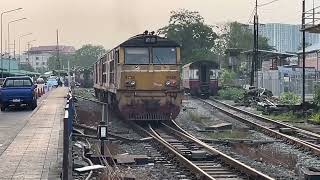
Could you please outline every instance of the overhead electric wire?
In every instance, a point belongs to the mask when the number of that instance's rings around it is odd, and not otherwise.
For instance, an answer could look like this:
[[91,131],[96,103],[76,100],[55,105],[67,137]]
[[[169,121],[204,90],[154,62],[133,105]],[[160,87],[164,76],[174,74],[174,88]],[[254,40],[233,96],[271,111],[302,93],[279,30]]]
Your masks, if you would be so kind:
[[258,5],[258,7],[260,7],[268,5],[278,1],[281,1],[279,0],[272,0],[272,1],[262,4]]
[[254,15],[256,8],[254,7],[253,11],[252,11],[248,20],[248,24],[252,23],[252,19]]

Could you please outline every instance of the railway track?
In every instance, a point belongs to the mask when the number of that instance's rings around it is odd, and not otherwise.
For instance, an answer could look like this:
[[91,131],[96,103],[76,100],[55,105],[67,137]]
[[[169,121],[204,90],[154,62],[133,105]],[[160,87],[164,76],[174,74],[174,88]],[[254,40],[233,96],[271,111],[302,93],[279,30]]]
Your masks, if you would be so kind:
[[[257,130],[275,138],[283,140],[289,144],[295,144],[298,148],[312,152],[315,156],[320,156],[320,144],[319,146],[320,138],[320,134],[315,133],[307,131],[303,129],[281,122],[270,119],[247,111],[238,108],[222,102],[214,99],[205,100],[198,98],[197,99],[205,103],[227,115]],[[289,134],[285,134],[286,131]]]
[[228,179],[232,180],[249,179],[254,179],[269,180],[274,179],[258,171],[223,153],[204,143],[191,135],[182,129],[173,121],[169,124],[165,124],[163,123],[155,127],[149,124],[148,126],[139,126],[138,128],[140,129],[149,136],[150,136],[161,146],[163,151],[170,157],[175,160],[178,164],[188,169],[191,173],[195,179]]

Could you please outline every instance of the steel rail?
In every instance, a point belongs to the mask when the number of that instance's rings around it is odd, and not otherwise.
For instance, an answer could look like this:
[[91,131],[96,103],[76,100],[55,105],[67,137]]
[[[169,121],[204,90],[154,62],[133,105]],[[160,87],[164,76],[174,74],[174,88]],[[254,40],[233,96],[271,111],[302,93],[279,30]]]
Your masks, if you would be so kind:
[[320,149],[314,145],[309,145],[311,144],[307,142],[291,136],[276,131],[264,126],[252,121],[248,120],[233,113],[226,110],[211,103],[201,99],[198,99],[201,101],[207,104],[220,111],[229,116],[254,128],[261,131],[262,132],[271,136],[278,139],[281,139],[289,143],[297,145],[300,148],[307,150],[311,152],[315,155],[319,157],[320,155]]
[[197,179],[204,180],[216,180],[200,168],[193,163],[178,152],[176,151],[174,147],[167,142],[152,128],[150,124],[149,125],[149,130],[152,132],[149,132],[146,130],[142,128],[141,128],[143,131],[154,139],[168,150],[178,159],[179,159],[179,162],[184,163],[182,164],[186,167],[196,175],[198,175]]
[[313,132],[307,131],[303,129],[290,125],[286,123],[275,120],[265,117],[262,116],[248,111],[244,110],[241,109],[228,104],[212,98],[209,99],[215,102],[225,106],[236,111],[240,112],[244,114],[252,117],[263,121],[266,122],[275,124],[279,126],[289,128],[299,132],[315,138],[320,139],[320,134],[315,133]]
[[215,155],[219,155],[219,158],[225,163],[232,167],[233,167],[241,172],[242,172],[254,179],[265,180],[273,180],[274,178],[267,176],[269,175],[264,174],[249,166],[231,157],[212,147],[198,139],[180,127],[176,122],[172,121],[171,120],[172,123],[179,131],[173,128],[166,124],[162,123],[165,126],[176,133],[184,138],[194,142],[209,152]]

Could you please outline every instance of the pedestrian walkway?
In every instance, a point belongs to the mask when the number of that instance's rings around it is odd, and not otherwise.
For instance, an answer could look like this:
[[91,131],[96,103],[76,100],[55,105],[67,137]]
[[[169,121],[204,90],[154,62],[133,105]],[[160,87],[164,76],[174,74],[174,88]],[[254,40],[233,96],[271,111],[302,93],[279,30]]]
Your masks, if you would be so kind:
[[27,179],[60,179],[60,175],[62,167],[63,124],[64,110],[66,101],[65,97],[67,93],[67,88],[60,87],[56,89],[53,89],[48,95],[47,99],[35,110],[24,126],[4,152],[0,156],[0,179],[20,179],[18,180]]

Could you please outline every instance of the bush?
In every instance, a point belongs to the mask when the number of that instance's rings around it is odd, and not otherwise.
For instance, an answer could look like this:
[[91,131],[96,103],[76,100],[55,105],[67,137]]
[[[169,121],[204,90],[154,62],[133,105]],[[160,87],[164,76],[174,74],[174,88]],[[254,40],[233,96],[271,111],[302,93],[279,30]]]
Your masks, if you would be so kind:
[[245,91],[244,89],[229,87],[231,88],[228,88],[222,89],[218,91],[218,96],[222,98],[222,99],[229,100],[235,100],[242,99],[244,97]]
[[233,85],[233,81],[236,77],[236,76],[235,72],[229,70],[223,69],[219,77],[219,81],[222,86]]
[[284,92],[286,93],[282,93],[279,99],[280,99],[280,103],[288,105],[295,105],[301,102],[301,100],[300,96],[298,96],[295,94],[291,92]]
[[316,114],[311,115],[311,120],[317,123],[320,123],[320,113],[316,113]]

